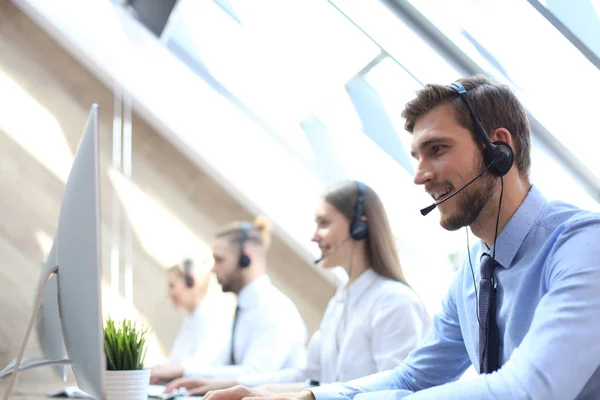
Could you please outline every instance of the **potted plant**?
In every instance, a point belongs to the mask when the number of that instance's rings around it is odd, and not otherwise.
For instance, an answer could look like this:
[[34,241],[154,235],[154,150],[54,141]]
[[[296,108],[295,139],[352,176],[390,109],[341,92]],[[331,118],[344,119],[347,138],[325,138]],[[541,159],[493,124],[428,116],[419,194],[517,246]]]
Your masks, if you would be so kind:
[[104,330],[104,342],[107,370],[105,374],[105,392],[107,400],[115,399],[146,400],[150,381],[150,369],[144,369],[144,363],[147,347],[146,341],[148,328],[139,328],[131,321],[126,319],[117,325],[109,316],[106,322]]

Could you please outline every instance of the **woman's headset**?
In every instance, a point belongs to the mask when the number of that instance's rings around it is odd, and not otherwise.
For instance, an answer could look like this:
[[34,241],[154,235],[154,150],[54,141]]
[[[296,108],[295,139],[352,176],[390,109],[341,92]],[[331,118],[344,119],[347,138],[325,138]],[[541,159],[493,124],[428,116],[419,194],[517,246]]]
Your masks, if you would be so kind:
[[364,183],[357,181],[358,189],[357,203],[356,201],[354,216],[350,224],[350,237],[354,240],[358,241],[364,239],[368,236],[368,226],[367,221],[362,220],[365,192],[366,188]]
[[188,289],[193,287],[195,282],[191,272],[193,265],[193,263],[191,259],[186,259],[183,261],[184,277],[185,285]]

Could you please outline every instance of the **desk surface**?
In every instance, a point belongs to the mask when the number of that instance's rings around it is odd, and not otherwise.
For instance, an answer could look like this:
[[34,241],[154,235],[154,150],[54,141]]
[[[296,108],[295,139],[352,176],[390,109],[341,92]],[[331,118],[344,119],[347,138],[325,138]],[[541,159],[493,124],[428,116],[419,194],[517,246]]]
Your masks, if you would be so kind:
[[[18,400],[33,400],[48,399],[47,394],[52,392],[56,392],[67,386],[71,386],[74,384],[70,382],[64,383],[60,382],[56,383],[43,384],[28,382],[24,382],[20,384],[18,382],[11,397]],[[8,385],[8,380],[0,381],[0,392],[3,396]],[[191,396],[187,397],[179,397],[175,399],[183,399],[187,400],[196,399],[202,399],[202,396]],[[57,397],[57,399],[62,398],[66,398],[64,397]]]
[[[17,382],[13,390],[11,398],[20,399],[47,399],[47,393],[59,390],[65,386],[65,384],[61,382],[55,383],[47,383]],[[8,386],[9,377],[1,381],[0,382],[0,393],[4,394]]]

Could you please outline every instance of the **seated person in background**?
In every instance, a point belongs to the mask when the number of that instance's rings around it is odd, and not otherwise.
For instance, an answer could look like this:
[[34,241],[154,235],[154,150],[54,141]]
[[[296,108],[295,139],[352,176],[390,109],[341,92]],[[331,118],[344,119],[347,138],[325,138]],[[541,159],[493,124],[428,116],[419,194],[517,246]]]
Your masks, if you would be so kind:
[[229,347],[228,365],[199,365],[167,371],[168,373],[157,376],[162,380],[172,380],[183,376],[209,379],[234,380],[243,375],[254,373],[265,373],[302,365],[305,361],[306,326],[298,310],[293,302],[272,284],[266,273],[266,261],[270,235],[268,220],[260,216],[253,223],[243,222],[230,224],[219,230],[213,243],[214,272],[224,292],[231,292],[237,295],[237,306],[232,329],[232,342]]
[[[269,390],[278,391],[300,390],[308,386],[354,379],[377,372],[393,369],[414,349],[430,328],[430,320],[420,300],[414,291],[408,286],[401,267],[394,237],[383,204],[375,191],[362,183],[354,181],[345,181],[332,186],[323,195],[318,204],[315,215],[316,229],[312,239],[321,249],[322,257],[319,261],[324,268],[343,267],[349,275],[349,282],[339,289],[328,305],[318,331],[313,335],[308,348],[307,364],[305,368],[292,368],[270,373],[246,374],[231,382],[191,379],[176,380],[167,386],[167,391],[180,387],[186,387],[190,394],[203,394],[208,390],[233,386],[238,383],[250,386],[278,383],[282,385],[268,385]],[[288,386],[282,383],[295,383]]]
[[[412,133],[412,153],[418,162],[414,182],[424,186],[439,208],[441,226],[449,231],[468,227],[479,240],[469,252],[461,269],[457,272],[428,336],[397,368],[341,384],[332,384],[273,398],[284,399],[486,399],[579,400],[600,398],[600,215],[560,202],[548,202],[530,180],[530,128],[524,108],[510,88],[478,76],[465,78],[449,86],[427,84],[406,107],[403,113],[407,130]],[[247,397],[259,399],[269,395],[239,386],[230,390],[207,393],[205,400],[237,399]],[[472,364],[481,375],[469,380],[457,380]]]
[[231,326],[232,320],[222,308],[223,304],[218,302],[214,293],[209,289],[210,273],[206,272],[202,275],[197,273],[192,260],[188,259],[182,263],[171,267],[166,274],[168,289],[168,294],[175,308],[184,308],[189,314],[185,319],[174,343],[166,365],[160,365],[152,368],[151,383],[159,383],[158,377],[172,370],[185,369],[202,365],[228,365],[230,357]]

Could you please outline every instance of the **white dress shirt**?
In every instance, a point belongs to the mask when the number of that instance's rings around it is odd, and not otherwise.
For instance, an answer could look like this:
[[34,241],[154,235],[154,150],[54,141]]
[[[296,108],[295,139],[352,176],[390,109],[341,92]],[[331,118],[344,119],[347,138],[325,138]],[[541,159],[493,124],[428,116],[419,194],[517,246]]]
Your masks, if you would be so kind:
[[217,294],[213,294],[209,291],[207,295],[191,314],[185,317],[181,329],[176,338],[168,359],[169,364],[180,365],[185,369],[205,365],[228,365],[230,354],[231,328],[232,318],[230,313],[223,312],[223,304],[219,302]]
[[238,314],[233,343],[234,351],[234,365],[217,366],[184,369],[184,375],[202,378],[217,379],[238,379],[240,375],[259,373],[267,373],[289,368],[297,368],[305,364],[306,351],[305,347],[307,332],[305,324],[296,306],[290,299],[274,286],[268,276],[263,275],[242,289],[238,296]]
[[281,383],[298,382],[306,380],[326,383],[351,380],[380,371],[390,370],[397,366],[420,341],[429,330],[430,320],[421,301],[412,289],[401,283],[381,276],[372,269],[368,269],[348,288],[343,287],[338,290],[327,306],[320,328],[312,337],[309,346],[306,368],[300,369],[289,368],[275,373],[244,376],[239,380],[241,384],[252,386],[269,383]]

